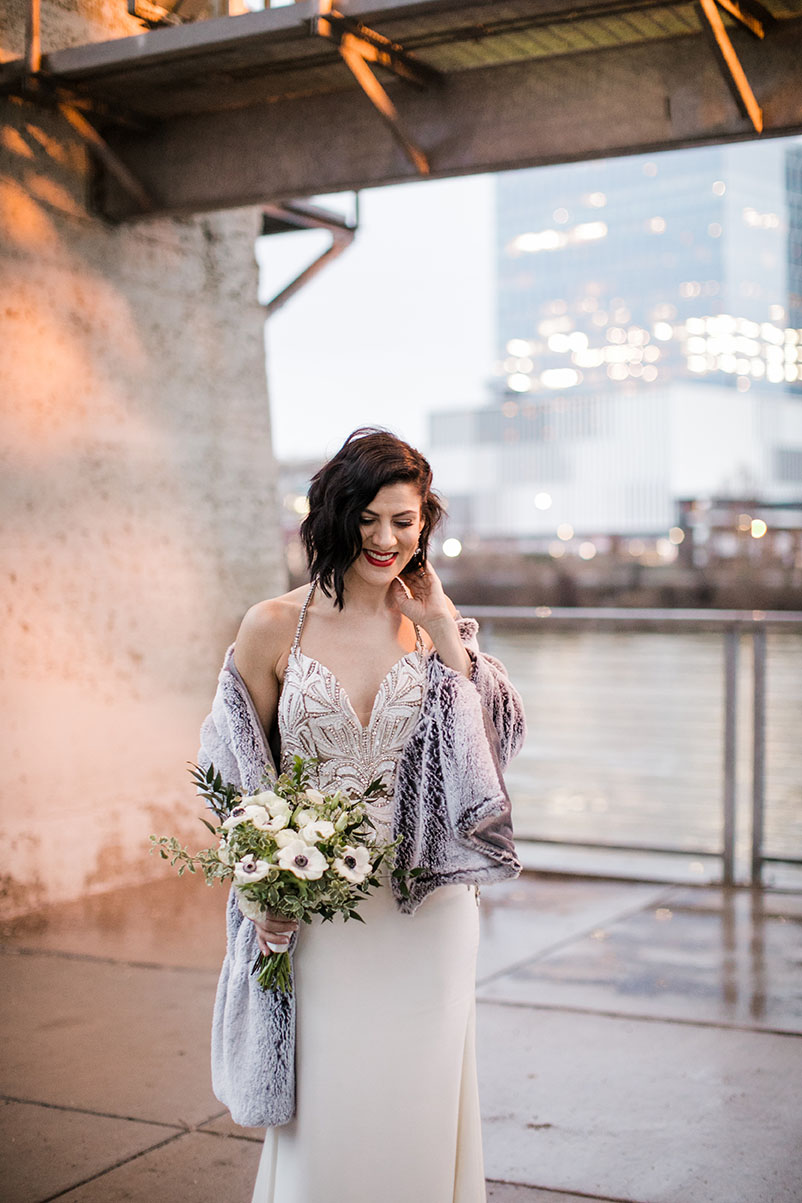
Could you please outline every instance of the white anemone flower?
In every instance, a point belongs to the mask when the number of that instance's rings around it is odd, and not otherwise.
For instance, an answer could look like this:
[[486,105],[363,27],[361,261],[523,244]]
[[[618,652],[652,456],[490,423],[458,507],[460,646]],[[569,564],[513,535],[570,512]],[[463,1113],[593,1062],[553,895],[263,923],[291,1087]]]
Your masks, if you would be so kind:
[[267,790],[254,795],[247,796],[241,799],[240,806],[249,811],[261,810],[268,813],[273,817],[280,815],[289,816],[291,808],[289,804],[272,790]]
[[271,799],[277,797],[272,791],[264,791],[253,795],[244,796],[241,800],[242,806],[260,806],[265,809],[269,809],[269,804]]
[[328,820],[317,820],[313,822],[305,824],[300,830],[300,836],[307,843],[311,845],[316,844],[319,839],[327,839],[334,835],[335,829],[333,823]]
[[315,822],[318,817],[315,811],[308,809],[301,809],[296,813],[294,821],[296,826],[299,830],[308,824]]
[[372,869],[372,864],[369,852],[365,847],[354,848],[348,845],[343,851],[342,856],[333,860],[333,868],[345,879],[355,884],[361,884]]
[[276,843],[279,848],[283,848],[294,842],[299,842],[300,838],[298,832],[291,828],[285,828],[274,833],[274,838]]
[[229,830],[242,823],[248,821],[252,816],[248,811],[248,807],[241,805],[234,807],[222,825],[222,830]]
[[256,826],[263,830],[272,830],[264,825],[268,820],[268,811],[261,805],[241,805],[234,808],[222,825],[223,830],[229,830],[242,823],[250,821]]
[[237,889],[237,903],[242,914],[247,918],[253,920],[263,920],[267,913],[266,908],[260,903],[245,896],[241,889]]
[[256,859],[253,855],[249,855],[234,864],[234,885],[242,885],[261,880],[267,876],[272,866],[266,861]]
[[326,800],[324,795],[319,790],[310,787],[306,789],[304,795],[307,801],[312,805],[318,807],[324,805]]
[[274,834],[287,827],[289,820],[289,813],[279,814],[272,816],[266,811],[262,810],[260,814],[252,816],[252,821],[255,827],[259,830]]
[[281,814],[289,815],[291,809],[287,801],[272,791],[265,791],[256,796],[260,804],[264,805],[273,817]]
[[327,860],[317,848],[309,845],[299,838],[282,848],[277,857],[277,862],[280,867],[293,873],[296,877],[306,880],[315,880],[322,876],[327,867]]

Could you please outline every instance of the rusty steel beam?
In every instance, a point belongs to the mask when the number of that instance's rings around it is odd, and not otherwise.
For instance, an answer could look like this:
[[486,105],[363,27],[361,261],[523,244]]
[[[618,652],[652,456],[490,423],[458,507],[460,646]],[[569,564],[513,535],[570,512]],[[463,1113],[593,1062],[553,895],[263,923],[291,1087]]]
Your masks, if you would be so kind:
[[379,65],[421,88],[435,80],[441,82],[440,74],[417,64],[405,53],[403,47],[357,22],[348,20],[332,7],[332,0],[320,0],[320,14],[314,25],[318,35],[335,42],[342,58],[367,98],[383,119],[419,175],[428,175],[430,170],[427,158],[407,132],[396,107],[370,68],[369,63]]
[[754,2],[749,3],[744,0],[716,0],[719,6],[751,32],[756,37],[763,38],[768,27],[773,21],[771,14],[760,5]]
[[26,18],[26,42],[25,65],[26,73],[30,76],[36,75],[40,71],[42,54],[41,47],[41,9],[40,0],[29,0]]
[[[753,92],[717,7],[717,0],[697,0],[697,5],[723,76],[741,113],[749,119],[757,133],[763,132],[763,112]],[[736,15],[756,37],[763,38],[764,34],[762,24],[737,11]],[[728,10],[737,9],[737,5],[724,0],[723,6]]]
[[339,49],[344,62],[354,76],[366,96],[383,119],[415,169],[421,175],[429,175],[430,169],[427,157],[415,144],[405,129],[395,105],[370,69],[358,46],[354,44],[350,36],[346,34],[341,39]]
[[[433,178],[741,140],[755,136],[753,126],[733,104],[705,39],[697,34],[659,42],[471,70],[448,76],[442,88],[419,92],[394,81],[386,93],[403,114],[406,129],[427,158]],[[176,118],[145,134],[106,131],[109,143],[153,198],[154,212],[189,213],[408,181],[420,177],[390,133],[355,89],[337,93],[288,99],[254,109]],[[738,57],[762,108],[764,135],[802,134],[802,90],[798,84],[802,49],[802,18],[780,22],[766,41],[744,38]],[[137,216],[138,209],[112,179],[105,190],[104,212],[114,220]]]
[[[420,88],[440,85],[443,81],[442,73],[408,53],[403,46],[360,22],[326,6],[325,13],[316,23],[316,33],[337,43],[346,34],[359,43],[363,57],[391,71],[399,77]],[[328,6],[330,0],[321,0],[321,4]]]
[[150,213],[154,207],[150,197],[139,181],[80,110],[70,104],[58,103],[59,111],[71,126],[90,147],[111,175],[135,204],[141,214]]

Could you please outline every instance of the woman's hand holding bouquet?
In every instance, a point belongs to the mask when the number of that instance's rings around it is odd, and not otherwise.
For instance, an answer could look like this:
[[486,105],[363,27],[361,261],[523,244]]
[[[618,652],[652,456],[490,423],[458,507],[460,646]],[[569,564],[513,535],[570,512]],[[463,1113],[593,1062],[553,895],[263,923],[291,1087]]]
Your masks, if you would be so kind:
[[281,942],[276,933],[303,922],[310,923],[314,914],[331,921],[336,914],[363,921],[356,907],[380,882],[376,875],[383,860],[392,854],[400,841],[379,844],[364,802],[382,791],[382,781],[373,781],[357,801],[338,792],[326,796],[308,784],[314,762],[296,756],[291,770],[272,781],[265,777],[262,791],[246,796],[224,781],[211,763],[206,770],[192,765],[192,778],[217,817],[218,826],[202,820],[219,842],[216,846],[191,855],[174,837],[150,837],[162,857],[178,867],[178,873],[202,871],[209,885],[216,880],[232,880],[242,912],[258,926],[261,951],[253,967],[263,988],[292,992],[289,952],[263,950]]

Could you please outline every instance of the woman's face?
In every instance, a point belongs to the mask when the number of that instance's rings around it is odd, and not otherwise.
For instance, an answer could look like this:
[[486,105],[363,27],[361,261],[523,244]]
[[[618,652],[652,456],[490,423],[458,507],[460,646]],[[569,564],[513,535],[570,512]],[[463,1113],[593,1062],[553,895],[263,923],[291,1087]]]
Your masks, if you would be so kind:
[[399,482],[382,487],[360,516],[362,552],[353,566],[363,579],[374,584],[390,581],[401,573],[415,553],[423,524],[420,495],[417,488],[409,482]]

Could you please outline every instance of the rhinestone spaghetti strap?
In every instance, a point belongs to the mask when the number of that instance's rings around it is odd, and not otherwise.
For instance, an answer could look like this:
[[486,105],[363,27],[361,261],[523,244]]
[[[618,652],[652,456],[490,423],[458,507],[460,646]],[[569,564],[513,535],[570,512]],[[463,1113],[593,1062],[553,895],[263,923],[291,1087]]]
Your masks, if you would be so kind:
[[291,650],[294,652],[299,648],[301,632],[304,624],[307,610],[311,602],[317,583],[313,581],[310,586],[300,612],[299,618]]

